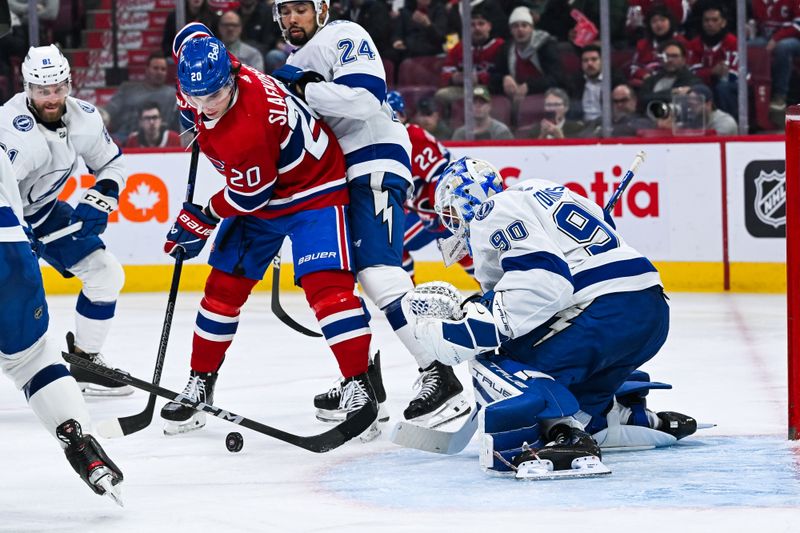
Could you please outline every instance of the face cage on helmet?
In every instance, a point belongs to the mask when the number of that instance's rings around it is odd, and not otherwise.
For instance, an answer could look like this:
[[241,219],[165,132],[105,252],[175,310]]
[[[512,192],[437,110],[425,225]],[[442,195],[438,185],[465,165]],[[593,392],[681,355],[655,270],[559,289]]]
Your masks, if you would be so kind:
[[273,19],[278,25],[282,33],[284,39],[288,41],[287,30],[282,24],[280,12],[280,6],[285,4],[307,2],[312,3],[316,15],[317,31],[327,24],[330,17],[329,10],[326,14],[324,20],[320,20],[322,15],[322,5],[326,4],[330,10],[329,3],[325,0],[283,0],[285,1],[276,0],[273,4]]

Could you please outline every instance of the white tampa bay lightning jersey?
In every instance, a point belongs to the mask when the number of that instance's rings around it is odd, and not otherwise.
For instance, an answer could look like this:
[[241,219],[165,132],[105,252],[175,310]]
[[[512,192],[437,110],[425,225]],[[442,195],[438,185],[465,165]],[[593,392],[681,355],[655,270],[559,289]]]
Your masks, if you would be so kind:
[[4,151],[0,149],[0,242],[13,242],[28,241],[21,227],[22,215],[22,206],[14,171],[8,158]]
[[332,128],[345,154],[348,179],[380,171],[392,172],[412,182],[410,167],[411,146],[405,127],[394,119],[393,111],[386,101],[386,81],[382,61],[370,36],[360,25],[349,21],[332,21],[324,26],[304,45],[289,56],[287,63],[302,69],[314,71],[325,77],[325,82],[308,84],[305,89],[305,100]]
[[27,105],[27,99],[25,93],[18,93],[0,108],[0,143],[7,153],[15,172],[26,220],[35,227],[44,220],[52,209],[59,194],[78,165],[78,156],[82,157],[90,172],[96,175],[97,179],[112,179],[119,185],[120,191],[124,188],[125,176],[120,150],[114,143],[105,128],[101,118],[95,107],[86,102],[70,97],[66,98],[66,111],[62,118],[62,126],[52,131],[37,121]]
[[496,323],[504,335],[513,338],[526,334],[552,317],[555,313],[573,306],[582,306],[605,294],[641,290],[661,284],[660,276],[650,261],[626,243],[622,238],[604,219],[603,210],[593,202],[555,183],[543,180],[527,180],[492,197],[478,208],[469,226],[471,248],[475,264],[475,275],[484,291],[494,290],[496,294],[492,310]]

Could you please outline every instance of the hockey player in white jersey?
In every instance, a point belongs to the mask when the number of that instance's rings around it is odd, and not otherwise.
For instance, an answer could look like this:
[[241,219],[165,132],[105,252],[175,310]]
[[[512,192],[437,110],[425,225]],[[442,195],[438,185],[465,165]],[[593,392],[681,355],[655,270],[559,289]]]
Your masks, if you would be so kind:
[[[67,334],[67,349],[99,364],[105,364],[99,353],[109,332],[118,296],[124,282],[124,273],[118,260],[108,251],[99,236],[106,228],[109,214],[117,208],[119,193],[124,186],[125,176],[121,151],[112,141],[95,106],[69,96],[71,85],[70,66],[56,45],[31,47],[21,66],[25,89],[0,107],[0,142],[12,163],[22,200],[25,220],[32,228],[36,239],[72,224],[82,223],[78,232],[47,245],[41,257],[65,277],[78,277],[83,285],[77,301],[75,332]],[[96,178],[96,184],[85,193],[75,208],[57,198],[77,166],[79,155]],[[132,389],[73,366],[71,370],[86,395],[122,395],[131,393]]]
[[0,283],[3,287],[0,297],[0,365],[3,371],[25,395],[30,406],[45,428],[59,440],[70,464],[95,493],[108,495],[120,504],[122,474],[91,435],[82,432],[91,430],[91,423],[87,409],[76,382],[62,362],[60,351],[47,337],[49,318],[38,262],[27,236],[15,173],[4,150],[0,150],[0,268]]
[[528,180],[503,191],[498,171],[485,161],[463,158],[447,166],[436,189],[435,209],[443,222],[475,260],[475,275],[484,293],[454,308],[453,316],[443,319],[418,311],[438,298],[446,300],[458,291],[438,281],[439,293],[421,287],[404,299],[404,306],[418,339],[430,347],[439,361],[452,365],[468,360],[479,403],[483,406],[482,466],[494,472],[517,471],[517,477],[548,475],[583,475],[609,472],[600,461],[600,446],[660,446],[693,433],[697,425],[692,418],[673,412],[655,413],[646,409],[644,397],[649,389],[669,387],[648,381],[650,377],[636,369],[655,355],[667,337],[670,316],[659,275],[653,264],[625,242],[599,206],[555,183],[543,180]]
[[[275,0],[273,13],[285,39],[297,47],[287,59],[287,65],[275,71],[272,75],[284,81],[331,125],[345,154],[351,202],[349,211],[357,277],[366,294],[384,313],[399,338],[416,359],[420,372],[417,382],[419,392],[404,411],[404,418],[424,423],[435,415],[439,419],[464,412],[461,407],[467,404],[460,395],[463,389],[452,369],[432,359],[425,348],[417,342],[406,322],[400,303],[403,295],[413,288],[413,283],[402,267],[404,228],[403,203],[413,189],[410,160],[410,141],[403,125],[395,119],[386,98],[387,89],[382,61],[369,34],[358,24],[343,20],[328,22],[329,3],[325,0]],[[340,395],[340,386],[315,398],[315,405],[322,411],[333,411]]]

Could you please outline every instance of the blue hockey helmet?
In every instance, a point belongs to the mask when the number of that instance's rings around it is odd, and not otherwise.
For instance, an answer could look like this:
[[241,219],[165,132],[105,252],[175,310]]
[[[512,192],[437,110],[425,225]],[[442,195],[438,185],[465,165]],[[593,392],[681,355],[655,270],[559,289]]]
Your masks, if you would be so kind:
[[386,100],[389,105],[395,113],[405,115],[405,102],[403,96],[397,91],[392,91],[387,93]]
[[435,193],[435,203],[434,208],[445,226],[457,237],[468,238],[468,223],[472,221],[479,207],[495,194],[503,191],[503,184],[501,176],[494,166],[483,160],[463,157],[448,165],[440,176]]
[[206,96],[214,93],[232,81],[231,69],[232,65],[224,44],[218,39],[214,37],[202,37],[189,40],[181,47],[177,70],[177,75],[182,93],[189,96]]

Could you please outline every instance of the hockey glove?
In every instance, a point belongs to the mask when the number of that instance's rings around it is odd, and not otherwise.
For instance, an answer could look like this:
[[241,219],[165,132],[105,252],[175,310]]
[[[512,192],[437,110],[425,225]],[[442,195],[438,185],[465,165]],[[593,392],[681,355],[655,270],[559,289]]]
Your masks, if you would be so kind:
[[464,317],[458,320],[454,320],[418,317],[413,325],[415,337],[423,344],[430,347],[437,360],[451,367],[465,361],[473,360],[480,354],[496,349],[505,338],[499,333],[490,310],[474,302],[467,302],[463,306]]
[[294,94],[305,100],[305,88],[308,83],[312,83],[325,81],[322,75],[313,71],[305,71],[292,65],[286,64],[272,72],[272,76],[283,82]]
[[74,234],[74,238],[84,238],[99,235],[105,231],[108,223],[108,215],[118,207],[119,188],[118,184],[111,180],[100,180],[86,192],[71,216],[70,223],[83,222],[82,228]]
[[167,236],[167,240],[164,246],[164,251],[171,256],[175,257],[179,249],[184,250],[184,259],[191,259],[200,254],[207,240],[216,227],[219,220],[204,213],[202,207],[188,202],[183,204],[183,207]]
[[46,244],[37,239],[30,225],[26,224],[22,226],[26,236],[30,243],[33,253],[38,257],[42,257],[44,253],[46,248]]

